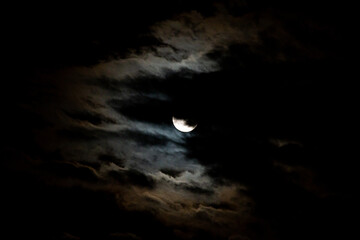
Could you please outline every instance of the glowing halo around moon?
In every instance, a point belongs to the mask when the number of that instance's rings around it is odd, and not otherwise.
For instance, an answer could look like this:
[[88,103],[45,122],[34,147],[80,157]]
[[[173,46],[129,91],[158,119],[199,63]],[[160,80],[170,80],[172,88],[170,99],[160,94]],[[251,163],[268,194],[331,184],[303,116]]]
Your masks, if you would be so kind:
[[198,124],[192,125],[188,125],[186,121],[182,119],[178,119],[174,117],[172,117],[172,120],[174,125],[176,129],[182,132],[189,132],[195,129],[197,125]]

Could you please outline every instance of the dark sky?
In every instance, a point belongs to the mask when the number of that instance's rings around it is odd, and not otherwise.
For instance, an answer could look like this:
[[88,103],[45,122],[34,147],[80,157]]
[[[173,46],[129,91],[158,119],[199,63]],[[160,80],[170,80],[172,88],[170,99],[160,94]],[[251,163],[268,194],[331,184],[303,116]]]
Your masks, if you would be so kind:
[[[345,2],[282,1],[253,1],[239,0],[217,1],[148,1],[132,0],[113,5],[99,4],[16,4],[3,6],[6,13],[2,37],[5,63],[2,81],[1,110],[2,231],[5,239],[23,239],[182,240],[187,239],[230,240],[347,239],[355,235],[355,200],[358,152],[357,115],[356,61],[354,34],[356,30],[354,8]],[[172,122],[173,115],[197,123],[195,130],[188,133],[178,132]]]

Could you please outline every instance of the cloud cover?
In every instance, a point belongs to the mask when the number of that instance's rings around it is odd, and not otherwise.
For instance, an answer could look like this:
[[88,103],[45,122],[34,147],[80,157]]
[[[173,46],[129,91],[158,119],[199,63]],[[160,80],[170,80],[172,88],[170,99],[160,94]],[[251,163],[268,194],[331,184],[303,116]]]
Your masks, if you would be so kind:
[[[8,139],[4,153],[6,157],[5,167],[8,171],[4,178],[13,183],[6,191],[19,206],[15,211],[18,215],[27,216],[20,224],[25,227],[37,213],[42,217],[35,224],[49,230],[27,229],[30,235],[46,239],[49,235],[56,239],[151,239],[155,236],[159,239],[289,239],[301,239],[313,232],[313,239],[321,236],[326,227],[340,224],[335,220],[348,216],[336,208],[331,218],[327,212],[331,206],[351,201],[351,195],[343,184],[351,180],[352,174],[338,182],[331,179],[329,172],[322,169],[325,160],[332,156],[341,157],[342,146],[338,140],[341,135],[336,129],[330,133],[323,122],[340,108],[321,100],[316,89],[324,86],[317,77],[323,75],[323,70],[339,63],[327,63],[338,53],[321,48],[316,39],[327,39],[329,31],[317,27],[319,23],[310,18],[300,24],[293,15],[276,9],[260,7],[253,9],[251,4],[237,5],[238,15],[225,5],[217,5],[211,14],[197,10],[186,11],[150,24],[148,34],[150,44],[124,48],[126,53],[118,57],[99,60],[90,65],[83,63],[34,74],[29,84],[31,91],[21,91],[12,109],[14,122],[8,121],[7,126],[16,126],[16,130],[6,135]],[[185,110],[199,120],[198,128],[192,133],[182,134],[172,126],[171,116]],[[335,170],[339,161],[327,161],[328,169]],[[320,94],[321,98],[335,102],[326,94]],[[16,220],[13,214],[6,214],[13,224]],[[339,71],[333,70],[325,75],[337,75]],[[56,223],[52,226],[45,219],[53,219]],[[341,167],[339,171],[352,172],[346,167]],[[293,33],[292,27],[301,27]],[[312,38],[312,33],[316,33],[318,38]]]

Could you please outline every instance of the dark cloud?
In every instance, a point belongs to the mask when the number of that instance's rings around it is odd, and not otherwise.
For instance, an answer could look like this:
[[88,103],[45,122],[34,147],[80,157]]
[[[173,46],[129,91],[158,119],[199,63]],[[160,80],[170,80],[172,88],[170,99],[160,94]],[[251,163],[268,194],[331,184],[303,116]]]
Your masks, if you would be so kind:
[[121,137],[134,141],[144,146],[161,146],[165,145],[170,142],[173,142],[173,140],[167,137],[153,134],[148,134],[137,131],[125,130],[120,133]]
[[109,118],[98,113],[84,112],[86,111],[80,112],[75,112],[77,111],[71,112],[65,111],[66,115],[75,120],[88,122],[95,125],[99,125],[101,124],[108,123],[112,124],[116,123],[115,120]]
[[57,133],[59,136],[64,138],[69,139],[81,141],[93,141],[101,139],[115,138],[119,137],[119,133],[105,130],[97,129],[91,129],[84,127],[70,127],[72,128],[58,130]]
[[98,157],[98,158],[100,161],[101,162],[110,163],[114,163],[119,166],[122,167],[124,167],[124,161],[123,159],[118,157],[111,154],[103,153],[105,154],[100,154]]
[[111,139],[116,138],[121,139],[125,139],[136,142],[144,146],[160,146],[165,145],[170,142],[174,142],[174,140],[165,136],[161,136],[150,133],[145,133],[138,131],[129,130],[117,131],[109,131],[97,129],[91,129],[84,127],[74,127],[74,128],[58,130],[58,134],[61,136],[68,139],[77,140],[84,140],[93,141],[101,139]]
[[139,237],[134,234],[130,233],[112,233],[111,235],[111,239],[126,240],[140,240],[143,239]]
[[[10,74],[5,79],[1,96],[2,114],[1,168],[2,172],[5,229],[16,239],[23,238],[50,239],[326,239],[343,239],[354,235],[355,228],[354,197],[357,180],[356,155],[357,93],[351,82],[355,67],[354,46],[351,34],[354,30],[350,4],[303,1],[284,2],[280,1],[157,1],[145,2],[137,0],[111,8],[92,5],[88,11],[82,7],[58,5],[59,14],[50,6],[34,11],[23,6],[13,17],[19,20],[8,35],[10,54],[4,54],[11,67],[5,67]],[[184,134],[173,128],[171,120],[173,115],[194,120],[199,124],[193,132]]]
[[213,190],[205,189],[200,187],[194,186],[183,186],[185,190],[189,191],[190,192],[195,194],[206,195],[210,195],[214,194],[214,191]]
[[[11,206],[16,203],[19,206],[11,212],[5,212],[3,216],[6,220],[5,226],[8,227],[5,233],[9,233],[10,239],[16,239],[31,236],[35,236],[39,239],[46,239],[50,238],[59,239],[72,239],[70,237],[84,239],[122,239],[118,233],[124,232],[123,236],[137,236],[141,239],[150,239],[149,236],[156,236],[160,239],[174,239],[170,230],[158,222],[151,214],[144,212],[134,212],[124,211],[117,203],[115,196],[107,192],[86,190],[82,188],[57,188],[36,184],[28,181],[26,184],[22,184],[21,191],[10,197],[13,202]],[[16,231],[15,226],[22,226],[22,231]],[[26,201],[20,196],[26,195]],[[16,218],[20,215],[22,218]]]
[[174,178],[178,177],[185,171],[182,171],[174,169],[166,168],[162,168],[164,169],[160,169],[161,172]]
[[121,184],[130,184],[151,189],[155,187],[155,180],[139,171],[134,169],[133,169],[128,170],[110,171],[108,174],[112,179]]
[[[188,1],[178,1],[171,4],[161,0],[150,3],[142,1],[137,1],[110,6],[101,6],[97,4],[88,4],[85,11],[82,10],[84,6],[75,4],[71,5],[54,6],[50,4],[47,8],[47,11],[40,11],[40,6],[32,5],[24,8],[32,9],[32,15],[28,11],[22,10],[13,14],[21,19],[28,19],[20,22],[15,26],[20,30],[16,32],[11,31],[12,46],[16,44],[18,48],[13,50],[18,54],[23,56],[28,64],[27,69],[42,67],[53,68],[60,68],[64,66],[75,65],[92,65],[98,63],[100,60],[107,59],[111,56],[123,56],[129,54],[129,49],[135,49],[142,46],[152,45],[158,43],[148,36],[148,27],[154,23],[190,8],[192,2]],[[204,4],[198,3],[198,7]],[[168,9],[164,12],[160,9]],[[42,19],[47,19],[46,23]],[[22,41],[25,37],[27,41]],[[144,22],[142,19],[148,19]],[[67,15],[66,19],[63,14]],[[31,38],[27,37],[32,34]],[[142,6],[141,10],[138,6]],[[37,17],[30,17],[36,15]]]
[[142,98],[138,98],[127,100],[113,99],[107,102],[110,106],[116,111],[132,119],[140,121],[145,121],[158,124],[169,124],[172,116],[172,110],[171,103],[168,101],[157,99],[145,97],[140,97]]
[[105,77],[101,77],[103,78],[93,79],[88,79],[87,81],[89,85],[92,85],[97,86],[105,90],[113,92],[118,94],[119,92],[123,91],[123,88],[127,85],[122,82],[118,81],[118,80]]
[[49,162],[44,164],[42,167],[44,169],[44,173],[49,174],[53,177],[57,177],[65,179],[71,179],[78,180],[76,179],[82,180],[86,182],[95,183],[101,180],[92,167],[77,163],[55,162]]
[[235,207],[231,204],[224,202],[220,202],[218,203],[214,203],[209,205],[209,206],[214,208],[216,209],[229,210],[233,210],[234,208]]

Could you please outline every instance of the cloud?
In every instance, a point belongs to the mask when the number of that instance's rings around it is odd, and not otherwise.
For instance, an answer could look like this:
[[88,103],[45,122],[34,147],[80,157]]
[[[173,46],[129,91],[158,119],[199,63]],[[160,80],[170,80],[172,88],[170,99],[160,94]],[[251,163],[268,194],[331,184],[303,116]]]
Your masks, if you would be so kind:
[[168,45],[179,51],[182,51],[191,55],[195,53],[204,56],[208,53],[216,48],[227,48],[230,44],[235,42],[240,43],[254,44],[259,42],[257,30],[258,29],[254,22],[250,21],[245,17],[236,17],[218,12],[215,16],[205,17],[200,13],[193,10],[192,12],[181,14],[174,19],[161,22],[152,27],[154,35],[163,42]]
[[80,121],[88,122],[91,124],[95,125],[108,124],[112,124],[116,123],[115,120],[112,119],[101,114],[94,112],[90,112],[82,111],[84,112],[78,111],[65,111],[65,114],[71,118],[75,120]]
[[214,193],[214,191],[212,190],[202,188],[197,186],[186,185],[181,187],[185,188],[184,189],[192,193],[203,195],[210,195]]
[[135,120],[148,122],[161,124],[168,123],[172,116],[172,110],[171,103],[168,101],[150,98],[143,97],[141,98],[132,98],[128,100],[123,100],[113,99],[108,102],[109,106],[111,106],[114,110],[127,117]]
[[161,171],[161,172],[174,178],[176,178],[180,176],[184,171],[174,169],[168,168],[164,168],[159,170]]
[[[280,235],[286,238],[304,229],[311,229],[331,214],[333,205],[347,203],[338,196],[353,187],[351,174],[343,174],[342,179],[332,177],[334,173],[353,172],[349,158],[344,156],[339,141],[341,134],[332,132],[325,123],[335,123],[332,119],[340,104],[335,101],[327,102],[332,94],[323,94],[323,85],[313,85],[317,78],[326,79],[333,74],[325,74],[327,67],[337,65],[318,62],[326,55],[318,45],[327,44],[327,39],[318,35],[314,44],[311,37],[319,26],[287,17],[279,11],[266,9],[253,13],[251,3],[239,11],[218,6],[215,12],[188,11],[154,23],[147,36],[152,41],[138,49],[127,49],[104,60],[67,68],[37,76],[29,93],[21,99],[17,99],[9,120],[5,114],[5,140],[12,150],[20,153],[6,163],[22,171],[6,173],[6,177],[16,183],[15,198],[24,199],[21,189],[29,196],[29,203],[18,200],[20,211],[25,211],[25,216],[36,216],[36,209],[44,209],[38,225],[43,224],[45,229],[55,230],[43,219],[53,219],[59,216],[69,220],[56,236],[107,239],[145,239],[159,235],[159,239],[195,238],[245,239],[250,236],[259,239]],[[185,135],[176,131],[170,121],[173,114],[183,111],[194,116],[199,123],[196,131]],[[343,168],[337,160],[329,160],[335,156],[348,164]],[[311,230],[305,230],[298,237],[303,237]],[[330,146],[333,154],[325,153]],[[59,153],[60,158],[48,153]],[[60,226],[62,221],[54,219]]]
[[64,180],[65,179],[69,179],[80,180],[89,183],[95,183],[100,181],[101,180],[99,175],[98,175],[97,171],[90,166],[82,164],[75,162],[67,162],[63,160],[63,161],[44,162],[42,167],[44,172],[46,172],[46,174],[51,174],[53,178],[54,177],[57,177]]
[[124,167],[124,159],[118,157],[113,155],[114,154],[105,153],[103,153],[99,155],[98,158],[100,161],[101,162],[109,163],[113,163],[119,166],[120,167]]
[[143,238],[141,238],[136,235],[132,233],[120,233],[116,232],[118,233],[112,233],[111,235],[112,239],[125,240],[140,240]]
[[[158,40],[158,44],[149,47],[145,47],[140,51],[135,51],[120,59],[114,59],[102,62],[89,68],[79,67],[71,70],[77,72],[84,77],[108,78],[117,80],[134,79],[149,76],[163,79],[170,73],[177,73],[185,70],[194,73],[205,73],[220,71],[219,59],[212,59],[209,54],[215,51],[226,53],[230,46],[236,44],[244,44],[250,46],[258,46],[262,44],[262,40],[259,33],[264,29],[275,26],[272,19],[265,16],[266,20],[257,23],[254,16],[250,14],[242,16],[233,16],[225,11],[218,11],[212,16],[205,16],[196,11],[191,11],[180,14],[169,20],[160,21],[151,26],[151,36]],[[114,84],[107,87],[113,88]]]
[[155,187],[155,181],[150,177],[137,170],[131,169],[127,170],[113,171],[108,172],[108,174],[112,179],[121,184],[132,185],[134,185],[142,187],[150,188],[150,189]]
[[119,133],[116,132],[99,129],[94,129],[87,127],[70,127],[72,128],[58,130],[58,135],[61,137],[68,139],[72,139],[73,141],[77,140],[80,141],[84,141],[88,140],[89,141],[93,141],[106,138],[115,138],[119,136]]

